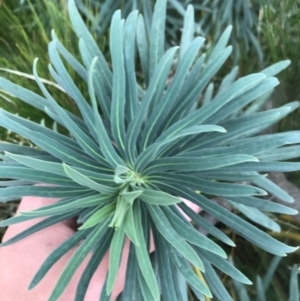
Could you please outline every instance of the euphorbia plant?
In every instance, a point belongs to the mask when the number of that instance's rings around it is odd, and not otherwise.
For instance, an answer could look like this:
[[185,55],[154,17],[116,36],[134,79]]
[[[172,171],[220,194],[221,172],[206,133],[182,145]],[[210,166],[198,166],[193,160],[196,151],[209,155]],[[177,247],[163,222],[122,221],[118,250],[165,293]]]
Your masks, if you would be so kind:
[[[0,202],[11,201],[23,196],[36,196],[61,198],[57,203],[2,221],[1,227],[39,217],[47,218],[6,242],[2,246],[15,242],[41,229],[70,218],[76,217],[79,227],[72,238],[63,243],[43,264],[30,284],[31,289],[40,281],[57,259],[80,241],[80,245],[63,271],[49,300],[58,300],[82,260],[92,251],[92,256],[78,285],[76,301],[83,300],[88,284],[97,265],[109,249],[110,259],[104,298],[112,292],[117,274],[125,238],[130,238],[131,244],[123,300],[132,300],[140,287],[145,300],[179,301],[177,274],[184,278],[200,300],[213,295],[218,300],[232,300],[219,279],[214,266],[240,282],[251,284],[249,280],[226,260],[226,254],[215,242],[198,232],[186,219],[184,214],[210,234],[227,244],[233,246],[232,240],[188,207],[181,199],[187,199],[218,219],[247,240],[272,254],[283,256],[297,249],[283,244],[214,201],[215,196],[229,202],[247,217],[272,230],[278,230],[279,226],[261,211],[289,214],[296,214],[295,210],[262,198],[268,191],[290,203],[292,198],[260,173],[271,171],[291,171],[300,169],[300,164],[283,161],[298,156],[300,135],[298,131],[274,134],[257,135],[264,129],[278,121],[298,107],[298,102],[293,102],[277,109],[256,113],[264,98],[279,82],[272,76],[290,64],[285,61],[257,73],[236,80],[237,67],[225,77],[217,92],[213,94],[213,85],[209,83],[230,55],[232,48],[226,45],[232,28],[227,29],[208,57],[199,52],[205,41],[202,37],[193,38],[193,6],[189,7],[186,13],[180,48],[176,46],[164,51],[164,32],[162,28],[165,18],[166,0],[158,0],[156,4],[149,39],[145,35],[143,16],[134,11],[123,21],[119,10],[112,17],[110,32],[111,69],[80,16],[73,0],[69,0],[68,5],[71,21],[78,37],[82,62],[77,61],[53,33],[49,49],[50,61],[49,70],[55,81],[76,104],[81,112],[81,118],[59,106],[37,74],[35,59],[33,71],[37,83],[43,93],[43,97],[1,78],[0,88],[48,114],[55,122],[69,131],[69,136],[4,111],[0,111],[0,125],[25,137],[35,144],[34,148],[2,142],[0,148],[3,153],[0,168],[1,178],[11,178],[0,191]],[[85,99],[66,70],[61,55],[88,86],[89,99]],[[152,234],[156,251],[150,261],[149,248]],[[201,270],[206,283],[197,276]],[[47,183],[40,187],[34,183]]]

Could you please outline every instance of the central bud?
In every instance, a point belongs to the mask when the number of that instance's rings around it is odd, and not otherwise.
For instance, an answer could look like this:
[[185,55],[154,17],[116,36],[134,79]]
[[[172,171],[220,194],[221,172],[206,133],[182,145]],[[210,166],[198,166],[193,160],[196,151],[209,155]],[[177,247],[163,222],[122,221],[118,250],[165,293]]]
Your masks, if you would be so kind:
[[143,190],[138,188],[145,182],[141,175],[124,166],[117,166],[115,172],[114,180],[116,184],[120,184],[120,190],[117,196],[115,201],[116,205],[114,214],[111,224],[110,222],[110,227],[114,227],[116,230],[121,227],[124,223],[127,224],[126,219],[131,218],[132,214],[132,209],[134,202],[134,200],[138,198],[143,192]]

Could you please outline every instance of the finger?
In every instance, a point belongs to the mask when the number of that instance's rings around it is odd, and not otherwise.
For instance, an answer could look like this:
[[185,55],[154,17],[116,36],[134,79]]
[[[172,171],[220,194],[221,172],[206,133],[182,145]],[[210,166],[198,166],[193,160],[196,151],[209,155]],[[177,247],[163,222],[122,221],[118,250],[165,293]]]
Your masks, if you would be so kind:
[[[24,301],[39,300],[47,300],[56,285],[59,278],[77,248],[73,248],[65,254],[54,264],[41,281],[33,290],[28,291],[28,287],[34,276],[48,256],[63,242],[67,239],[60,231],[61,226],[54,229],[51,227],[53,231],[49,232],[45,235],[43,230],[38,233],[7,247],[0,248],[0,279],[1,301],[5,301],[20,300]],[[76,290],[77,286],[83,272],[90,257],[90,254],[83,262],[73,276],[59,300],[63,301],[75,300]],[[86,301],[98,300],[99,290],[99,286],[102,286],[105,279],[105,274],[102,279],[98,279],[99,283],[93,285],[89,294],[90,298]],[[16,283],[19,285],[16,291]]]
[[[4,295],[3,301],[20,300],[18,294],[22,293],[22,300],[45,300],[49,297],[52,290],[54,288],[59,277],[74,252],[76,248],[74,248],[61,257],[48,272],[39,285],[32,291],[27,290],[29,284],[33,277],[47,257],[59,246],[76,232],[64,223],[58,223],[39,231],[11,245],[0,248],[0,277],[1,281],[0,286],[6,289],[1,291]],[[58,199],[54,199],[35,197],[24,197],[21,202],[17,213],[32,210],[55,203]],[[76,287],[82,273],[83,267],[88,259],[86,259],[83,263],[81,268],[75,273],[62,298],[61,301],[68,301],[75,298]],[[8,228],[3,240],[5,241],[16,235],[42,219],[34,219],[34,220],[10,226]],[[17,292],[13,289],[16,282],[18,283],[18,288]]]
[[[55,198],[35,197],[23,197],[17,211],[17,215],[21,213],[19,212],[31,211],[46,206],[51,205],[59,201],[59,199]],[[62,222],[62,223],[70,227],[75,230],[77,230],[77,224],[75,219],[69,219]],[[28,224],[29,225],[33,225],[37,223],[37,222],[43,220],[44,218],[39,218],[31,220]]]
[[[50,205],[58,201],[58,199],[51,198],[35,197],[24,197],[21,201],[17,211],[17,216],[21,212],[34,210],[45,206]],[[36,218],[31,220],[16,224],[9,226],[3,238],[3,242],[4,242],[25,230],[39,222],[45,218]],[[41,232],[43,236],[46,235],[53,235],[49,232],[55,231],[56,227],[63,226],[57,234],[62,233],[65,238],[67,234],[70,236],[74,233],[74,229],[71,228],[71,221],[66,221],[68,222],[62,223],[62,222],[50,227],[51,228],[46,228],[32,235],[37,235]]]

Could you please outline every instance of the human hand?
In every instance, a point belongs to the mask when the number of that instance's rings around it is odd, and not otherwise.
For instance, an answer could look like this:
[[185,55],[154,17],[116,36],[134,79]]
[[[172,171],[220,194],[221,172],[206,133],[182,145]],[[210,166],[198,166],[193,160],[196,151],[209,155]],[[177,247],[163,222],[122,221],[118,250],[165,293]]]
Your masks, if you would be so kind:
[[[0,248],[0,283],[1,301],[47,301],[59,277],[67,263],[76,249],[76,247],[71,250],[59,259],[42,280],[33,290],[28,291],[28,287],[35,274],[46,258],[62,243],[76,232],[77,226],[75,220],[68,220],[44,229],[11,245]],[[85,299],[87,301],[94,301],[99,300],[100,293],[104,284],[108,267],[109,257],[109,253],[107,253],[93,276],[89,285]],[[114,301],[123,290],[125,281],[127,260],[129,251],[129,241],[126,240],[124,247],[117,280],[110,300]],[[76,288],[82,274],[91,256],[87,256],[75,273],[59,301],[70,301],[75,299]],[[54,203],[58,199],[53,199],[37,197],[24,197],[21,202],[17,212],[30,211]],[[25,222],[8,227],[3,239],[4,242],[40,221],[40,219],[33,219],[35,220]],[[187,203],[196,211],[197,207],[191,203]],[[155,250],[152,242],[151,251]]]

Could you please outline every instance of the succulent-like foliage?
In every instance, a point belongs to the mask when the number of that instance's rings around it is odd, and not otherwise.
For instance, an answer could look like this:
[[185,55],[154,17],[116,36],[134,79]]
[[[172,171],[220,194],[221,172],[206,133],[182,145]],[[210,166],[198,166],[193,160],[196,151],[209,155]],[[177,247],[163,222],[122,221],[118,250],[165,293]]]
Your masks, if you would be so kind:
[[[263,56],[257,34],[258,32],[260,11],[265,3],[266,5],[268,0],[257,0],[253,1],[245,0],[229,1],[217,0],[211,1],[203,0],[199,1],[191,0],[167,0],[167,6],[168,11],[166,21],[167,22],[166,31],[167,37],[166,41],[167,45],[179,43],[180,31],[183,25],[182,20],[185,14],[185,11],[188,5],[193,5],[195,12],[195,20],[194,27],[195,31],[204,36],[210,36],[211,43],[215,43],[220,37],[224,29],[229,25],[234,24],[234,31],[230,38],[230,44],[234,46],[233,53],[236,61],[251,48],[254,48],[261,63],[263,59]],[[106,33],[109,26],[111,17],[116,9],[122,8],[122,17],[126,18],[131,11],[137,9],[142,12],[145,20],[145,24],[146,32],[149,33],[152,21],[153,9],[155,2],[154,0],[133,0],[129,1],[121,0],[76,0],[80,10],[91,23],[93,28],[97,31],[98,35],[101,36]],[[90,7],[96,11],[96,15],[92,13]]]
[[[81,18],[74,1],[69,0],[68,7],[71,21],[78,37],[82,63],[75,59],[53,33],[49,49],[50,60],[49,71],[56,82],[77,105],[82,115],[78,117],[61,107],[48,91],[37,72],[35,59],[33,71],[36,81],[45,96],[41,96],[0,77],[0,88],[48,114],[54,121],[69,131],[69,136],[1,110],[0,125],[25,137],[35,144],[35,148],[1,142],[0,178],[12,179],[4,182],[0,191],[0,202],[6,202],[25,196],[55,197],[61,199],[54,204],[3,221],[0,225],[5,226],[40,217],[47,218],[2,245],[13,243],[39,230],[75,216],[80,227],[73,237],[63,243],[43,264],[30,284],[30,288],[34,287],[60,257],[75,245],[81,243],[61,275],[49,300],[58,300],[78,266],[89,253],[93,254],[78,285],[76,301],[83,300],[89,280],[106,252],[110,249],[109,269],[101,300],[106,300],[113,289],[125,239],[129,238],[131,242],[123,300],[137,300],[180,301],[179,285],[183,278],[200,300],[213,295],[216,300],[232,300],[219,279],[212,265],[241,283],[251,284],[249,280],[226,260],[226,253],[213,241],[200,233],[186,220],[186,216],[213,236],[229,245],[234,245],[231,239],[192,210],[182,199],[187,199],[218,219],[253,244],[275,255],[283,256],[297,249],[281,243],[240,217],[216,203],[213,197],[218,197],[231,204],[247,217],[262,226],[279,231],[279,226],[263,211],[295,215],[295,210],[262,198],[270,192],[288,203],[293,201],[290,196],[266,178],[263,172],[300,170],[300,163],[284,162],[288,159],[298,157],[300,136],[298,131],[275,134],[257,135],[264,129],[275,123],[297,108],[299,104],[295,102],[264,112],[256,112],[268,95],[279,82],[273,76],[287,66],[290,62],[284,61],[257,73],[236,80],[238,69],[234,68],[225,78],[215,94],[211,81],[230,55],[233,47],[227,45],[232,27],[227,28],[208,56],[200,52],[205,40],[200,37],[193,39],[193,7],[189,6],[186,13],[180,47],[176,46],[164,51],[165,34],[162,29],[166,15],[166,0],[156,1],[149,38],[144,34],[146,30],[143,16],[134,11],[123,21],[119,10],[115,12],[111,21],[110,38],[111,69]],[[85,99],[67,71],[61,56],[75,70],[88,87],[89,99]],[[153,235],[156,250],[152,262],[149,255],[150,236]],[[205,282],[198,277],[199,270],[203,272]]]
[[[263,55],[258,38],[259,18],[262,14],[262,7],[270,2],[267,0],[241,0],[231,1],[215,0],[211,1],[203,0],[167,0],[166,35],[166,45],[178,44],[180,37],[180,30],[183,25],[183,18],[188,5],[193,5],[195,12],[195,18],[193,26],[196,33],[206,37],[209,36],[210,43],[215,43],[220,37],[225,28],[229,25],[234,24],[234,29],[230,39],[230,44],[234,46],[233,53],[235,61],[239,60],[241,56],[246,53],[252,48],[256,51],[260,64],[263,60]],[[150,34],[152,20],[155,0],[75,0],[76,3],[81,13],[88,21],[90,25],[90,30],[95,33],[99,39],[105,38],[109,29],[111,19],[114,13],[118,9],[122,9],[122,18],[127,18],[130,13],[134,10],[139,10],[144,16],[146,34]],[[25,6],[25,0],[20,2]]]

